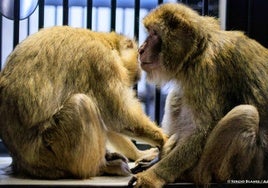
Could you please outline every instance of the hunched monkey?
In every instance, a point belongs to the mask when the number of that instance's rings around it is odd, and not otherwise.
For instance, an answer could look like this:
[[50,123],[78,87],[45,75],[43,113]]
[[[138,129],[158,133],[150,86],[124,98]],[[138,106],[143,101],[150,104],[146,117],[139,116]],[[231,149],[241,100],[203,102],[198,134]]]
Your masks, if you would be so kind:
[[165,145],[159,162],[149,169],[134,176],[130,182],[137,187],[160,187],[167,183],[178,181],[187,181],[199,184],[207,184],[213,182],[225,182],[229,179],[251,179],[255,180],[267,178],[268,166],[268,129],[268,50],[255,41],[249,38],[239,31],[222,31],[216,19],[211,17],[201,16],[196,12],[182,4],[164,4],[153,10],[145,17],[143,22],[148,31],[148,37],[139,50],[141,66],[147,73],[148,80],[160,85],[172,81],[174,85],[167,98],[164,117],[162,124],[163,128],[170,137]]
[[[113,143],[117,142],[116,133],[143,140],[155,146],[161,147],[165,143],[166,137],[158,127],[143,113],[140,103],[135,97],[135,93],[132,89],[132,85],[138,80],[140,73],[140,68],[137,60],[138,52],[135,42],[123,36],[113,32],[109,33],[94,32],[86,29],[73,28],[66,26],[60,26],[44,29],[30,36],[18,45],[10,55],[0,76],[0,136],[10,152],[13,160],[13,168],[16,173],[37,178],[55,179],[60,178],[87,178],[98,175],[106,174],[127,175],[131,174],[125,159],[121,154],[106,152],[106,141],[107,135],[112,134],[114,139]],[[133,145],[128,146],[133,149]]]

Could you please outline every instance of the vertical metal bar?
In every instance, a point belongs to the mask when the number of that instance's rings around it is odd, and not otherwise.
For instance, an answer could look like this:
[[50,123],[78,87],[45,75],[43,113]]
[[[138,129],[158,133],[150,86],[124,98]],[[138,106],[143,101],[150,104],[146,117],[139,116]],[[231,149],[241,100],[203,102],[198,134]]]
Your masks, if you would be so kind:
[[247,16],[248,14],[247,21],[247,32],[246,32],[248,36],[251,36],[251,32],[252,20],[252,15],[253,1],[252,0],[248,0],[248,12]]
[[[140,16],[140,0],[135,0],[134,9],[134,36],[137,42],[138,40],[139,42],[139,32]],[[136,91],[136,95],[138,90],[138,85],[136,84],[135,83],[134,90]]]
[[0,15],[0,72],[2,69],[2,34],[3,36],[2,27],[2,15]]
[[111,31],[115,31],[116,27],[116,7],[117,1],[115,0],[111,0]]
[[140,15],[140,0],[135,0],[134,11],[134,35],[137,41],[139,40],[139,31]]
[[87,23],[86,21],[87,25],[86,27],[90,29],[92,29],[92,14],[93,10],[92,12],[93,7],[93,3],[92,0],[87,0]]
[[[155,91],[155,113],[154,115],[155,117],[155,121],[159,126],[160,122],[160,117],[161,113],[160,115],[161,103],[161,90],[158,88],[156,88]],[[158,0],[158,5],[163,3],[163,0]]]
[[44,5],[44,0],[39,0],[39,10],[38,25],[39,30],[40,29],[44,27],[44,9],[45,3]]
[[163,0],[158,0],[158,5],[162,4],[163,2]]
[[19,42],[19,30],[20,14],[20,0],[14,0],[14,14],[13,29],[13,48],[17,47],[16,46]]
[[30,34],[30,17],[28,17],[27,20],[27,36],[31,35]]
[[161,98],[161,90],[158,88],[156,88],[155,91],[155,120],[158,125],[160,124],[160,112],[161,104],[160,106],[161,102],[160,104]]
[[69,13],[69,0],[63,0],[63,25],[68,25]]
[[203,0],[202,14],[203,15],[208,15],[209,13],[209,9],[208,6],[209,8],[209,4],[208,1],[210,0]]
[[159,126],[160,122],[160,111],[161,105],[160,100],[161,102],[161,90],[158,88],[156,88],[155,91],[155,115],[154,113],[155,117],[155,121]]
[[225,29],[228,30],[230,29],[230,7],[229,9],[230,5],[230,0],[226,0],[226,18],[225,25]]

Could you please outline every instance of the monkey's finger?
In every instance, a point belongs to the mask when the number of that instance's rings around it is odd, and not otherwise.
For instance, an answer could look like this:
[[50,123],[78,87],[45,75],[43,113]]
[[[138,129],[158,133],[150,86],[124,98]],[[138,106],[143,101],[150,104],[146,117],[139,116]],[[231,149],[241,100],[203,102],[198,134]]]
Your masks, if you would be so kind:
[[128,164],[123,162],[121,166],[123,167],[121,167],[122,169],[123,174],[122,172],[123,177],[124,176],[128,176],[131,175],[132,172],[131,171],[128,165]]
[[138,162],[136,166],[135,167],[131,169],[131,172],[134,174],[136,174],[145,170],[149,168],[159,161],[160,157],[159,159],[159,156],[155,157],[152,161],[146,162],[147,161],[142,161]]
[[145,163],[140,163],[133,168],[131,170],[132,173],[135,174],[136,174],[145,170],[151,167],[152,166],[151,162],[146,163],[144,162]]

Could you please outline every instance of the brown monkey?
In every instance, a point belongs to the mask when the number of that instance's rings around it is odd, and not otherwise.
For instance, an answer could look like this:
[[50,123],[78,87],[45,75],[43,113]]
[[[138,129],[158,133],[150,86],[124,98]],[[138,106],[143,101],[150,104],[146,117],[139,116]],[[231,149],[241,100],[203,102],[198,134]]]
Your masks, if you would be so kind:
[[138,187],[160,187],[169,182],[182,181],[189,181],[198,184],[207,184],[211,182],[225,182],[229,179],[260,179],[267,178],[268,166],[267,154],[268,148],[268,50],[255,41],[245,36],[241,31],[222,31],[214,18],[201,16],[196,12],[182,4],[164,4],[155,9],[144,18],[144,25],[148,30],[149,36],[139,50],[141,66],[147,73],[149,79],[159,85],[173,80],[174,85],[173,90],[168,94],[162,126],[171,137],[165,145],[159,162],[149,169],[136,175],[130,182]]
[[[16,47],[8,58],[5,66],[0,75],[0,135],[9,150],[13,160],[13,165],[15,172],[38,178],[84,178],[104,174],[128,175],[130,172],[125,159],[122,155],[106,152],[106,139],[110,131],[116,133],[143,140],[153,145],[161,147],[167,138],[156,125],[143,113],[140,103],[135,97],[135,93],[131,87],[139,78],[140,70],[137,59],[138,51],[135,42],[121,35],[114,33],[99,33],[88,30],[63,26],[44,29],[29,37]],[[116,136],[111,138],[115,144]],[[134,149],[133,145],[127,147]]]

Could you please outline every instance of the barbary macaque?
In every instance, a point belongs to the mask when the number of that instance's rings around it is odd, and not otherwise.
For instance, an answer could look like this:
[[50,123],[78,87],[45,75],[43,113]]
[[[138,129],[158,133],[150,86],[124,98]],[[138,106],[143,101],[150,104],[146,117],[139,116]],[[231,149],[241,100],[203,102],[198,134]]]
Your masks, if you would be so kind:
[[153,10],[144,18],[143,22],[148,31],[148,37],[139,50],[139,57],[142,69],[146,71],[148,79],[160,86],[168,82],[173,84],[172,90],[168,93],[162,125],[164,130],[170,137],[163,149],[160,161],[150,168],[134,176],[129,184],[139,187],[161,187],[165,184],[172,182],[191,182],[198,184],[206,185],[212,182],[222,182],[227,183],[227,179],[244,180],[252,180],[267,179],[268,163],[268,50],[254,40],[249,38],[239,31],[224,31],[220,29],[218,22],[214,17],[200,16],[197,12],[182,4],[163,4]]
[[[161,148],[167,139],[166,135],[145,115],[132,87],[139,77],[141,71],[138,61],[138,51],[136,42],[114,32],[109,33],[95,32],[85,29],[73,28],[66,26],[57,26],[50,28],[44,29],[30,36],[19,44],[9,56],[0,76],[0,136],[10,152],[13,162],[12,166],[16,174],[38,178],[54,179],[63,178],[88,178],[94,176],[106,174],[123,175],[129,175],[130,171],[125,157],[121,154],[109,152],[106,148],[107,137],[111,136],[111,142],[116,145],[117,143],[128,152],[133,152],[133,143],[129,141],[127,147],[123,145],[125,139],[122,135],[145,141],[154,146]],[[128,154],[135,159],[141,155]]]

